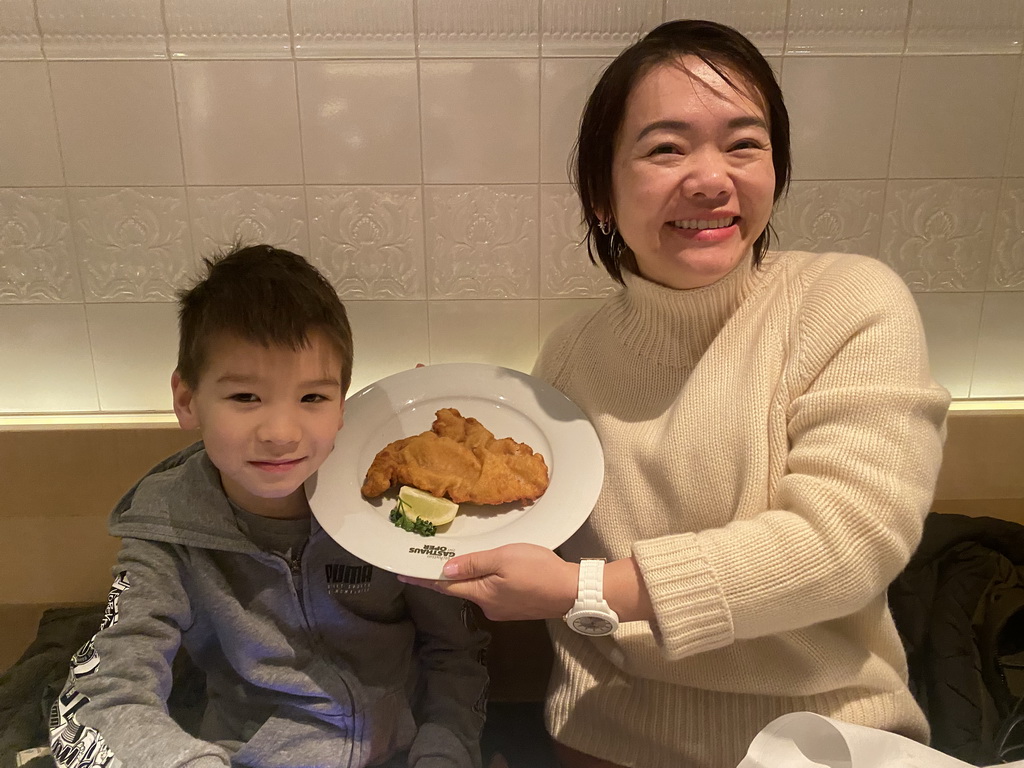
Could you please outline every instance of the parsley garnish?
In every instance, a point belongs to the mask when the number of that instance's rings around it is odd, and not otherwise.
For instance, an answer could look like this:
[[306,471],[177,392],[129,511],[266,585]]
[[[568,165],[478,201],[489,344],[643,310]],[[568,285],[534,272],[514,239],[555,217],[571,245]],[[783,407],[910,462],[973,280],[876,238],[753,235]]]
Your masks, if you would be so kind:
[[436,533],[436,527],[437,526],[417,516],[413,521],[407,514],[407,505],[399,498],[394,508],[389,515],[390,522],[406,531],[414,533],[423,536],[434,536]]

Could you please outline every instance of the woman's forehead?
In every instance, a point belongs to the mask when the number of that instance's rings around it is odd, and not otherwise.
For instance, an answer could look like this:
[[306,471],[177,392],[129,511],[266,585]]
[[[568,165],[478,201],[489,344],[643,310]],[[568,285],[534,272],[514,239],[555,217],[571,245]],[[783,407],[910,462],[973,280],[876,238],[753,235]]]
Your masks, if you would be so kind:
[[732,103],[746,111],[752,111],[763,118],[767,117],[764,98],[756,86],[744,75],[729,67],[720,65],[713,66],[697,56],[686,56],[675,60],[657,64],[642,76],[634,85],[628,99],[625,119],[644,119],[640,112],[660,107],[671,106],[673,101],[665,101],[681,94],[685,97],[692,92],[701,102],[710,99]]

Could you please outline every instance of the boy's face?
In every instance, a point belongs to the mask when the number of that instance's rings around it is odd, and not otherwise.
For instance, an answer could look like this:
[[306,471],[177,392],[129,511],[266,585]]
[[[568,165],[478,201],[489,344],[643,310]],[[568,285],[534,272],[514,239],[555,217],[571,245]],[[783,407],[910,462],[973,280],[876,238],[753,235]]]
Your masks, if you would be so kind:
[[188,387],[176,372],[171,376],[175,411],[182,428],[200,428],[209,458],[219,471],[226,496],[251,513],[278,518],[308,515],[303,485],[333,450],[335,437],[343,422],[343,402],[340,384],[341,360],[322,333],[310,332],[307,347],[296,351],[283,347],[264,347],[227,334],[213,339],[207,351],[208,362],[195,390]]

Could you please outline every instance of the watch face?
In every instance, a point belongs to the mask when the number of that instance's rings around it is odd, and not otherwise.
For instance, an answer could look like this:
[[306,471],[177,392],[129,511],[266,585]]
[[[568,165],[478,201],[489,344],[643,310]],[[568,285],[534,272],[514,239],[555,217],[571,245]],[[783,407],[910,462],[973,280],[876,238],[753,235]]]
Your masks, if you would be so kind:
[[581,616],[573,619],[572,624],[572,628],[576,631],[582,634],[600,636],[609,634],[614,630],[611,622],[604,618],[596,616]]

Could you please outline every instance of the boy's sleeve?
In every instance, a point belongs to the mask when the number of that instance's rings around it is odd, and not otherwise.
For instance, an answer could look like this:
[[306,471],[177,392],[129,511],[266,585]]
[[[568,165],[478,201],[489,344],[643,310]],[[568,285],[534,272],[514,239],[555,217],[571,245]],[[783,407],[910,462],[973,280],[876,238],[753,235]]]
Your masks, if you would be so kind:
[[485,661],[485,650],[489,636],[477,627],[467,602],[409,584],[404,590],[411,617],[416,627],[418,658],[422,678],[421,695],[416,708],[418,731],[409,753],[409,768],[480,768],[480,738],[485,716],[488,676]]
[[166,702],[172,686],[171,664],[180,644],[181,631],[190,625],[190,607],[181,576],[182,564],[170,545],[125,538],[117,560],[116,574],[99,630],[73,657],[66,685],[50,711],[49,729],[52,756],[60,768],[130,768],[146,766],[201,768],[219,768],[230,765],[230,756],[223,748],[191,737],[169,716]]

